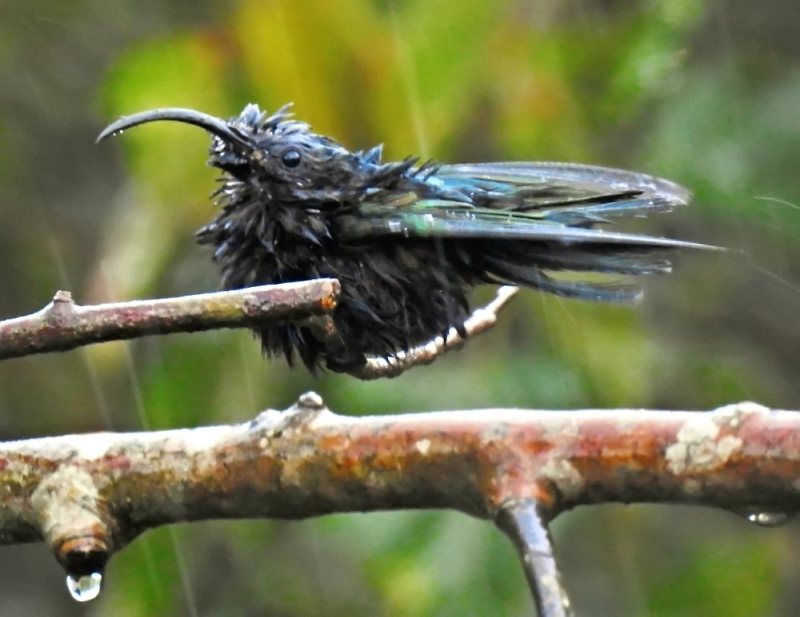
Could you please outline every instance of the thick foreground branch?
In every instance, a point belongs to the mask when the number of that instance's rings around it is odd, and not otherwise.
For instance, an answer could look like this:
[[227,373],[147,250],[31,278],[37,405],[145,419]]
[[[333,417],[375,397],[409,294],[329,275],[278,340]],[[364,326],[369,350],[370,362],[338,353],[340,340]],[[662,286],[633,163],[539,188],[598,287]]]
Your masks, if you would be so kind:
[[583,504],[614,502],[697,503],[747,513],[794,513],[800,506],[800,414],[743,403],[704,412],[626,410],[546,411],[494,409],[355,418],[337,415],[326,409],[317,395],[307,394],[285,412],[269,410],[246,424],[147,433],[74,435],[0,444],[0,544],[45,539],[68,572],[79,580],[101,572],[108,558],[145,530],[164,524],[215,518],[267,518],[298,519],[338,512],[447,508],[495,521],[517,545],[543,615],[568,615],[568,603],[561,589],[547,534],[547,523],[561,511]]

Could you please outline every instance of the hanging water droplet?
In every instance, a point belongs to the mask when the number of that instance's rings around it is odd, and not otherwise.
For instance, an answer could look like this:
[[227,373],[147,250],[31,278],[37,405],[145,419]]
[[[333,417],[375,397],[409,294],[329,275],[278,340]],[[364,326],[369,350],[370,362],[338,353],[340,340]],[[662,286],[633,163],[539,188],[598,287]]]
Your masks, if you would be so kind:
[[76,578],[72,575],[68,575],[66,579],[67,587],[73,599],[79,602],[88,602],[98,597],[101,591],[103,579],[101,572],[95,572],[90,574],[81,576]]
[[795,512],[775,511],[755,511],[747,511],[742,513],[745,518],[749,521],[760,526],[767,527],[777,527],[788,523],[794,516]]

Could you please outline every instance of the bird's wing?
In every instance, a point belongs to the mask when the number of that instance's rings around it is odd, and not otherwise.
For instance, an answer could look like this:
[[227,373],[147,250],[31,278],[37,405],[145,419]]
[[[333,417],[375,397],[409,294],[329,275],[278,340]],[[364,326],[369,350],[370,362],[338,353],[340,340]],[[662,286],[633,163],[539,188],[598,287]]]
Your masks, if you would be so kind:
[[413,191],[376,195],[363,201],[353,213],[339,216],[337,235],[340,240],[354,243],[385,238],[453,239],[464,241],[463,249],[470,252],[470,262],[498,280],[535,287],[558,295],[606,301],[629,301],[639,298],[639,286],[624,283],[572,280],[552,277],[548,273],[570,271],[638,275],[670,271],[670,264],[663,254],[674,249],[717,249],[713,246],[666,238],[597,229],[593,226],[619,216],[642,216],[688,203],[689,193],[678,185],[646,175],[618,170],[577,165],[536,163],[491,163],[484,164],[444,166],[425,181],[436,198],[421,198]]
[[462,183],[466,186],[473,186],[477,183],[495,187],[500,190],[512,190],[525,187],[545,192],[549,189],[564,195],[585,196],[635,192],[664,198],[676,205],[686,205],[691,196],[688,190],[676,183],[646,174],[619,169],[570,163],[530,162],[503,162],[499,163],[480,163],[439,166],[434,177],[439,178],[450,184]]
[[485,163],[439,166],[426,179],[424,185],[433,197],[421,197],[413,191],[392,191],[368,197],[358,206],[352,217],[342,217],[342,239],[351,239],[385,236],[471,238],[500,239],[555,243],[566,246],[572,244],[612,244],[659,248],[711,248],[701,244],[640,235],[594,229],[594,225],[618,216],[643,216],[687,204],[691,195],[686,189],[672,182],[644,174],[611,168],[565,163]]
[[510,209],[517,211],[535,211],[550,210],[548,219],[572,225],[589,225],[619,216],[644,216],[656,212],[668,211],[674,207],[688,204],[691,193],[677,184],[645,174],[610,168],[566,163],[513,163],[488,163],[442,166],[431,180],[453,191],[468,195],[476,195],[493,208]]
[[[702,244],[644,235],[610,231],[571,225],[562,208],[546,209],[524,212],[475,207],[463,202],[438,199],[425,199],[400,207],[387,207],[385,203],[364,203],[358,212],[352,215],[342,215],[339,220],[339,236],[343,241],[389,236],[425,238],[495,239],[553,244],[565,247],[577,245],[613,245],[661,249],[688,248],[717,248]],[[661,208],[663,199],[658,198],[626,200],[612,204],[616,210],[623,208],[638,211],[649,208]],[[588,207],[602,211],[603,203]],[[587,206],[573,206],[584,210]]]

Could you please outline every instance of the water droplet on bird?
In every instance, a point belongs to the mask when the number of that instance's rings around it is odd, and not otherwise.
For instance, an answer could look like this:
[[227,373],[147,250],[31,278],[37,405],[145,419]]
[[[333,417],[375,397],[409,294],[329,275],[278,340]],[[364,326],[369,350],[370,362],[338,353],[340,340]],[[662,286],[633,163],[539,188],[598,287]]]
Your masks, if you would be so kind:
[[775,511],[751,510],[753,511],[744,511],[740,513],[749,521],[757,525],[765,527],[776,527],[781,526],[787,523],[795,516],[795,512]]
[[101,591],[103,579],[101,572],[95,572],[90,574],[81,576],[76,578],[72,575],[68,575],[66,579],[67,587],[73,599],[78,602],[88,602],[98,597]]

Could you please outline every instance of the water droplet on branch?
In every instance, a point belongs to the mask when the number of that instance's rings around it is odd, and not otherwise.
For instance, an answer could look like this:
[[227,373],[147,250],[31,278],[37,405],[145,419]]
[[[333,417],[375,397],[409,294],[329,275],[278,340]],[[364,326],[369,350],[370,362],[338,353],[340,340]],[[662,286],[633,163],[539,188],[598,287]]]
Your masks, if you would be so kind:
[[70,575],[67,576],[66,581],[67,587],[73,599],[79,602],[87,602],[92,600],[99,596],[102,587],[103,579],[102,573],[95,572],[90,574],[77,577]]
[[775,511],[760,511],[754,510],[752,511],[745,511],[741,513],[747,520],[757,525],[765,527],[776,527],[781,526],[789,522],[794,516],[795,512]]

